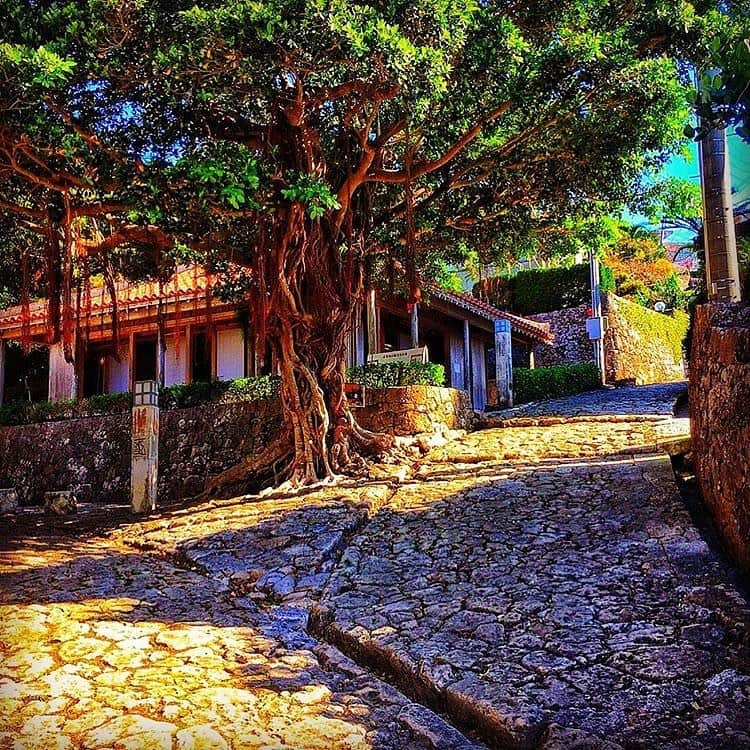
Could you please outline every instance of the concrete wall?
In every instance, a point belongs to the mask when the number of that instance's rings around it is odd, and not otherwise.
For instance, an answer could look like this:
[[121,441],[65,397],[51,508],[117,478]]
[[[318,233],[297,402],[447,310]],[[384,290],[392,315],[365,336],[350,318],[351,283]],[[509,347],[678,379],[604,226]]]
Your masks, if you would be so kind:
[[[130,471],[130,413],[0,428],[0,488],[16,488],[22,505],[40,504],[44,491],[73,489],[82,502],[129,503]],[[222,404],[213,403],[191,408],[161,410],[159,451],[159,502],[171,501],[200,493],[207,479],[238,463],[242,457],[259,451],[278,435],[282,425],[279,403],[275,400]],[[358,410],[357,416],[362,426],[403,436],[442,428],[469,428],[472,414],[467,393],[453,389],[422,386],[368,390],[368,407]]]
[[699,306],[695,314],[691,353],[689,394],[693,453],[696,472],[703,497],[730,552],[745,571],[750,572],[750,305],[711,304]]

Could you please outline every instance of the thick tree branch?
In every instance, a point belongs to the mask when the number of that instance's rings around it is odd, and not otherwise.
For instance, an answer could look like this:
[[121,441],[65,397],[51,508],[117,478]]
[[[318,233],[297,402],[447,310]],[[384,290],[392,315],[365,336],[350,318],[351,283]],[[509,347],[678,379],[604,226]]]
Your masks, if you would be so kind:
[[402,170],[394,171],[378,169],[368,175],[368,181],[388,183],[405,183],[435,171],[447,164],[453,159],[478,136],[486,125],[504,115],[512,106],[512,101],[507,101],[475,125],[448,149],[440,158],[426,162],[419,162],[413,166],[411,170]]

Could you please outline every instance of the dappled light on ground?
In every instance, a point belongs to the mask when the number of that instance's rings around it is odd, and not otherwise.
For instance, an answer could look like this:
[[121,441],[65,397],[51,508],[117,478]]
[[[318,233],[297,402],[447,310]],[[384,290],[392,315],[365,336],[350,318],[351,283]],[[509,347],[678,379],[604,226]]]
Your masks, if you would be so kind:
[[213,501],[110,529],[105,536],[80,541],[56,533],[11,539],[0,558],[3,579],[0,684],[0,747],[245,748],[372,748],[376,750],[476,750],[482,746],[566,750],[750,748],[750,608],[728,567],[703,538],[679,498],[666,452],[685,442],[686,421],[669,417],[673,389],[629,389],[657,407],[636,419],[591,418],[598,407],[582,404],[587,417],[481,431],[462,436],[378,480],[340,483],[299,492]]

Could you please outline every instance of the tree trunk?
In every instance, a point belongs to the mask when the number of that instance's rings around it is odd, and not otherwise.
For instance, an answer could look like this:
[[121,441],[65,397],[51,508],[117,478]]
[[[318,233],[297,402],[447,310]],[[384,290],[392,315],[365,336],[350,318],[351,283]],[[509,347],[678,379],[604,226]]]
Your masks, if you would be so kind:
[[351,330],[353,310],[364,292],[359,264],[343,261],[344,252],[322,220],[309,220],[302,204],[293,204],[286,216],[277,218],[271,235],[270,262],[261,263],[262,281],[258,275],[257,298],[266,301],[265,307],[255,304],[255,330],[263,333],[262,352],[269,344],[281,377],[280,398],[284,425],[291,447],[285,478],[295,485],[310,484],[343,473],[354,473],[363,469],[363,455],[383,452],[393,443],[391,436],[372,433],[358,425],[345,394],[347,340]]

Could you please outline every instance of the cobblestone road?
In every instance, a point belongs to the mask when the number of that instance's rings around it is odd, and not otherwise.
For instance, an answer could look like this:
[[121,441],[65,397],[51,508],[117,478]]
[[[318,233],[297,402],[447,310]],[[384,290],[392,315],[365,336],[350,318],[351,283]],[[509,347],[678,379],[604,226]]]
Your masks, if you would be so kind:
[[0,747],[66,748],[439,748],[517,747],[554,749],[582,748],[750,748],[750,607],[725,566],[697,532],[678,494],[664,447],[679,440],[687,425],[669,416],[679,385],[583,396],[514,414],[509,427],[481,430],[433,449],[406,472],[397,466],[367,484],[345,483],[311,492],[214,503],[123,526],[84,542],[60,535],[14,535],[0,556],[3,577],[0,634]]

